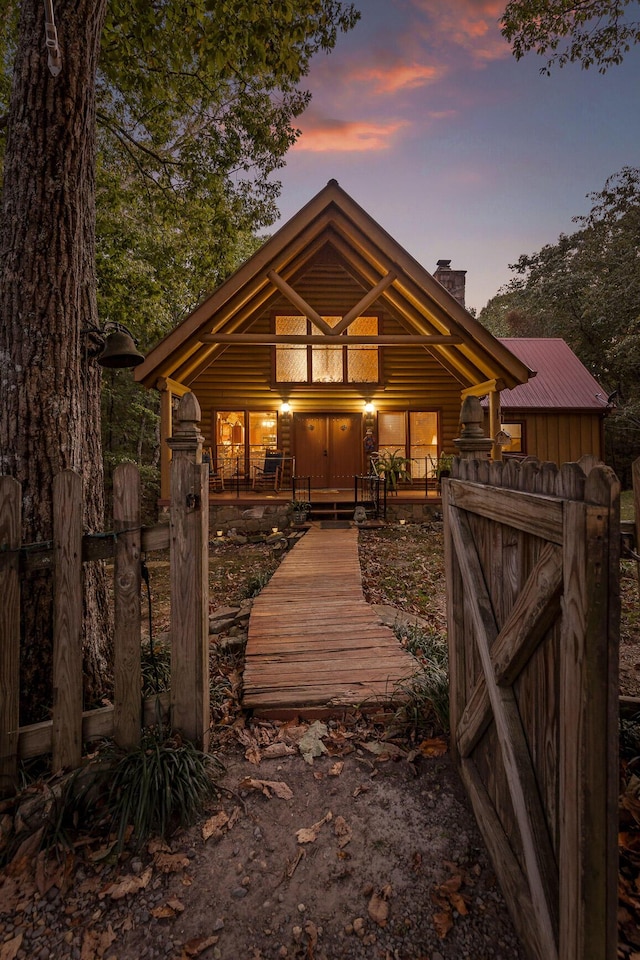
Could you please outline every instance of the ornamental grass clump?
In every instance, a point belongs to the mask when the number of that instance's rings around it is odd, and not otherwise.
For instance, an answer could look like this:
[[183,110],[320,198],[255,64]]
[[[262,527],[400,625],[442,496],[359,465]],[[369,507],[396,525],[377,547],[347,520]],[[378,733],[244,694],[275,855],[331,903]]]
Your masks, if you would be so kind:
[[218,796],[216,780],[224,769],[219,759],[201,751],[175,733],[170,735],[161,725],[144,729],[139,746],[127,750],[121,749],[111,742],[104,743],[87,763],[69,776],[51,812],[43,841],[44,846],[63,845],[72,847],[80,829],[86,834],[107,836],[110,853],[119,854],[127,843],[137,849],[153,837],[167,838],[180,827],[186,827],[193,823],[207,802]]
[[113,748],[104,757],[105,768],[104,773],[108,779],[105,801],[105,818],[110,822],[110,832],[116,835],[118,847],[122,848],[130,827],[134,846],[140,846],[153,836],[167,837],[177,829],[191,825],[207,802],[217,796],[215,777],[222,773],[222,764],[214,757],[204,753],[176,734],[166,737],[157,727],[144,731],[139,747],[125,752]]
[[402,701],[396,714],[396,720],[406,726],[419,727],[434,718],[443,730],[449,730],[449,683],[447,642],[441,634],[427,631],[415,623],[395,623],[394,632],[406,650],[418,660],[420,667],[414,676],[401,683],[399,691]]

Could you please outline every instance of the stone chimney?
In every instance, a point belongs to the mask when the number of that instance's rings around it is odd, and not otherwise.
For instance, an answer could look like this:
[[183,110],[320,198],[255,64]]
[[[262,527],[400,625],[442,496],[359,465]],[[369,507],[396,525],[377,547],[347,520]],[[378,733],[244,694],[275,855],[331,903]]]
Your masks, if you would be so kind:
[[465,284],[466,270],[451,270],[451,260],[438,260],[436,269],[433,275],[436,280],[459,302],[462,307],[465,307]]

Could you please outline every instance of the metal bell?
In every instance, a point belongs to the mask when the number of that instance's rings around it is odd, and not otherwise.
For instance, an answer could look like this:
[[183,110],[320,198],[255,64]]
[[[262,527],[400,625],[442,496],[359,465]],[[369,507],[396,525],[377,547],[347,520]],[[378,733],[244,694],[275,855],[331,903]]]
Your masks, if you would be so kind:
[[137,349],[131,335],[124,330],[118,329],[106,335],[103,350],[96,360],[101,366],[109,368],[129,368],[137,366],[144,362],[144,357]]

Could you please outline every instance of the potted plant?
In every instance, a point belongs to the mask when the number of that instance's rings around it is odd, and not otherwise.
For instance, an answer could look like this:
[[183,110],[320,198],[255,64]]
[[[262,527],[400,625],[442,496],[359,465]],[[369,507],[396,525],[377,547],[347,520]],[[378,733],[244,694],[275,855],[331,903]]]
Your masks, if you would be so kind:
[[453,464],[453,455],[448,453],[441,452],[438,457],[436,464],[436,476],[438,487],[440,487],[441,479],[450,476]]
[[308,500],[294,499],[290,503],[293,513],[293,523],[305,523],[311,510],[311,504]]
[[411,463],[411,460],[401,455],[399,450],[394,451],[384,451],[380,452],[375,461],[375,466],[379,476],[384,476],[388,483],[391,490],[397,492],[398,482],[405,482],[412,483],[408,467]]

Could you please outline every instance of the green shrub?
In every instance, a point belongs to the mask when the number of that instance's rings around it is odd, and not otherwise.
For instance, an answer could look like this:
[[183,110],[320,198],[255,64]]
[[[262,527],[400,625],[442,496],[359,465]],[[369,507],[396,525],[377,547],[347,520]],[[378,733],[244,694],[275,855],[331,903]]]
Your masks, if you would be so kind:
[[114,851],[120,852],[130,837],[133,847],[140,847],[153,836],[166,838],[177,829],[192,824],[205,804],[217,795],[215,779],[222,771],[222,765],[216,758],[202,752],[176,734],[168,735],[159,726],[144,730],[139,747],[124,751],[111,742],[105,744],[89,762],[69,777],[51,821],[46,840],[48,845],[62,842],[70,844],[78,822],[91,833],[105,833],[114,838]]

